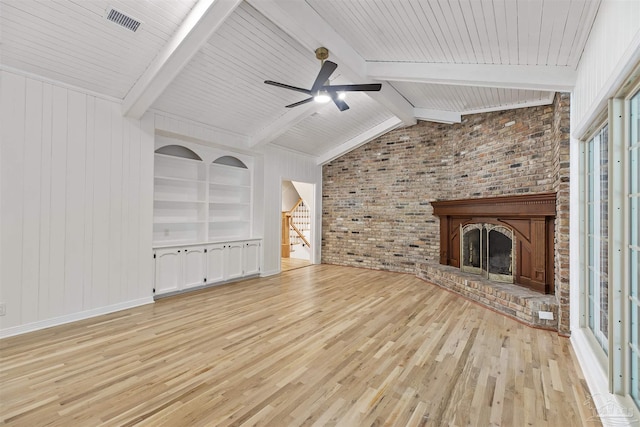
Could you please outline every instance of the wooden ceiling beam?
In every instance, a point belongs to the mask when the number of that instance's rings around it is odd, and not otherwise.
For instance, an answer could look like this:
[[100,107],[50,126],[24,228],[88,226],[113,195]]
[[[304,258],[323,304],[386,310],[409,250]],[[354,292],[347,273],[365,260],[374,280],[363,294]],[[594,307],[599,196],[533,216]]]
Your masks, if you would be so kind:
[[281,135],[287,132],[290,128],[311,115],[325,105],[314,102],[311,102],[294,108],[289,110],[284,114],[264,128],[261,129],[249,138],[249,146],[254,149],[261,147],[273,141]]
[[508,65],[480,64],[456,64],[405,62],[384,62],[368,61],[366,65],[368,78],[379,80],[437,84],[535,90],[568,92],[572,91],[576,80],[576,71],[570,67],[552,66]]
[[414,113],[415,117],[420,120],[436,122],[450,124],[457,123],[461,123],[461,113],[457,112],[449,111],[437,110],[421,108],[415,108]]
[[193,57],[223,23],[243,0],[199,0],[172,38],[160,51],[156,57],[137,81],[123,100],[123,115],[138,119],[143,115]]

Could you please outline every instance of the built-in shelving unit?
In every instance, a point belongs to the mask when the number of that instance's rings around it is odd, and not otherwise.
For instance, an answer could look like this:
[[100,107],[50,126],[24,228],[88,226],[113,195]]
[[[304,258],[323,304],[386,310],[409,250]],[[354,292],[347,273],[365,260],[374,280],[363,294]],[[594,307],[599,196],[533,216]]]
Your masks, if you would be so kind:
[[190,143],[175,144],[160,137],[156,143],[154,178],[154,220],[153,237],[155,268],[154,295],[160,296],[248,277],[260,273],[261,240],[252,235],[252,203],[253,195],[251,167],[251,158],[247,156],[231,156],[221,150]]

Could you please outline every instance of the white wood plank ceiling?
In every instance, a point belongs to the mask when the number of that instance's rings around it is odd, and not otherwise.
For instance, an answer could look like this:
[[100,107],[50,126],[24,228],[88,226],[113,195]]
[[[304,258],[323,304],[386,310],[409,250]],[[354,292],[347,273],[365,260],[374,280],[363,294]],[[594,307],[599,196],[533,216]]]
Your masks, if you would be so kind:
[[[1,64],[6,66],[113,97],[122,99],[183,21],[197,0],[155,0],[151,1],[121,0],[0,0],[0,35],[2,43]],[[110,6],[141,21],[141,25],[135,33],[105,19],[105,13]]]
[[389,61],[469,64],[490,64],[547,65],[576,67],[596,9],[599,1],[539,0],[441,0],[433,1],[411,0],[307,0],[314,10],[356,50],[366,61]]
[[[450,122],[461,121],[466,114],[550,103],[556,90],[571,91],[575,72],[601,0],[245,0],[0,0],[0,68],[20,71],[123,100],[123,113],[137,118],[150,108],[246,137],[248,148],[274,144],[316,157],[321,163],[395,127],[414,123],[416,119]],[[306,98],[304,94],[263,84],[268,79],[308,89],[321,66],[312,51],[325,45],[339,67],[331,78],[333,84],[381,81],[384,89],[378,93],[352,93],[347,101],[352,109],[340,113],[335,106],[311,103],[288,110],[283,106]],[[143,22],[135,33],[106,20],[105,12],[112,7]]]
[[167,112],[179,111],[192,119],[237,133],[251,135],[266,126],[276,118],[286,113],[284,106],[305,99],[304,94],[265,85],[263,80],[275,80],[299,87],[310,87],[321,65],[314,55],[249,5],[242,3],[195,56],[153,105],[155,109]]

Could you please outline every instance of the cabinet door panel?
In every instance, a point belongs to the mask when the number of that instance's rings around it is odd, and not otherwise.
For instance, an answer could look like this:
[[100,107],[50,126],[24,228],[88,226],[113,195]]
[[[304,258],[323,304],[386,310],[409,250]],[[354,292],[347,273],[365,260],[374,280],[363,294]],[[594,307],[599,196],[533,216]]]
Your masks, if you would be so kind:
[[252,241],[245,243],[244,252],[244,266],[243,270],[245,276],[257,274],[260,272],[260,243],[256,241]]
[[176,249],[169,249],[165,250],[156,250],[155,275],[155,294],[161,294],[176,291],[180,289],[182,284],[182,254]]
[[222,245],[212,245],[207,247],[206,260],[207,283],[215,283],[225,280],[225,247]]
[[188,288],[203,285],[205,276],[205,260],[204,247],[194,247],[192,248],[184,249],[184,288]]
[[228,280],[237,278],[242,277],[243,273],[243,243],[232,243],[227,245],[226,258],[226,265],[227,269],[226,273],[226,279]]

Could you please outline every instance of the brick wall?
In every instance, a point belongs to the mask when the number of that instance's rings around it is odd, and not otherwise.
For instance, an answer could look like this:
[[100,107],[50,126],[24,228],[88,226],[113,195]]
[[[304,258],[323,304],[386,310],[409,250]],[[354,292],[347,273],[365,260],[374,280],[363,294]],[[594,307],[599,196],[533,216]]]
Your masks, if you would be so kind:
[[568,331],[568,152],[569,94],[557,95],[552,105],[464,116],[462,123],[450,125],[423,122],[411,127],[392,131],[325,165],[323,169],[323,218],[322,261],[326,263],[414,273],[416,263],[424,261],[438,262],[439,246],[439,220],[433,213],[430,201],[550,192],[558,192],[558,219],[556,223],[556,285]]
[[558,332],[566,336],[570,333],[569,320],[570,299],[569,290],[569,173],[569,163],[570,117],[569,113],[570,107],[570,97],[569,93],[557,94],[554,100],[554,107],[555,111],[553,125],[554,143],[553,190],[556,194],[555,247],[555,277],[556,295],[559,306]]

